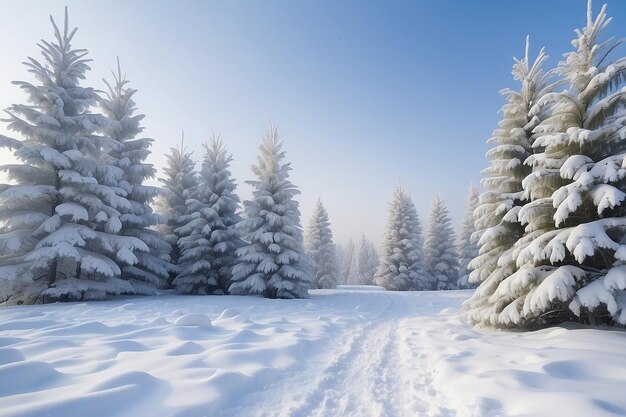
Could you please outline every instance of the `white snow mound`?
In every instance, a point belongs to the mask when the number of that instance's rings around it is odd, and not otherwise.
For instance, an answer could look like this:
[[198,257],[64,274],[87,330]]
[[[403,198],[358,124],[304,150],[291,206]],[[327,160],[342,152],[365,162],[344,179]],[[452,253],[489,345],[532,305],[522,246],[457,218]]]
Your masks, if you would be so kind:
[[206,315],[202,314],[193,313],[191,314],[187,314],[180,317],[175,320],[174,324],[178,326],[198,326],[207,328],[212,326],[211,320]]

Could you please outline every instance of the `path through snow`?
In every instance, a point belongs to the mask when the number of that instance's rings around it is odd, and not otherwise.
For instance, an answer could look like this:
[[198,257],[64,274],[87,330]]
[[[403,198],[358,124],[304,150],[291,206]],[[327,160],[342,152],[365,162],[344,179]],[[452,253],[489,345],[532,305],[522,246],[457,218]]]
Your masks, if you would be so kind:
[[0,408],[2,416],[172,416],[276,417],[371,416],[382,417],[605,416],[626,415],[626,332],[557,328],[530,333],[475,331],[462,321],[460,303],[470,295],[467,291],[395,293],[354,288],[343,290],[318,290],[307,300],[268,300],[251,297],[206,297],[166,296],[106,302],[0,308]]

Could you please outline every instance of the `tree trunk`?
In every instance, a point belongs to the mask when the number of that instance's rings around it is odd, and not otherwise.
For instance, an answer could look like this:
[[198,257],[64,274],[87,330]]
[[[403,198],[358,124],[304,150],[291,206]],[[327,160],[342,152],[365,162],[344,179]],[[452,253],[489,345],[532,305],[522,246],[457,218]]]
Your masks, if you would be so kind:
[[57,272],[57,259],[54,259],[50,265],[49,264],[48,279],[48,287],[50,287],[56,282]]
[[[54,176],[55,188],[57,192],[55,196],[54,195],[52,199],[51,216],[55,215],[56,208],[61,202],[59,197],[59,193],[61,186],[59,174],[59,170],[55,170]],[[48,286],[50,287],[56,282],[58,265],[58,260],[56,257],[49,266],[48,277]]]

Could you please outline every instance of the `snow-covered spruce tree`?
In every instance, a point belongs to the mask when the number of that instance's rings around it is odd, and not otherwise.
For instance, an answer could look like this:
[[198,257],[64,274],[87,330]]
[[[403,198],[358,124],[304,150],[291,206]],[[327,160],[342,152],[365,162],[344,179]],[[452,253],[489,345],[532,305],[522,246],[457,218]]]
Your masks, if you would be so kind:
[[344,284],[343,278],[341,274],[341,271],[343,267],[343,260],[345,256],[345,247],[341,243],[337,243],[336,246],[336,269],[337,273],[336,280],[337,278],[336,285]]
[[424,258],[421,226],[416,209],[408,193],[397,187],[389,204],[389,211],[387,223],[379,266],[374,279],[374,284],[381,286],[388,290],[426,290],[431,288],[431,278],[427,272]]
[[447,208],[445,206],[443,201],[437,196],[434,202],[429,221],[429,225],[425,239],[424,250],[428,271],[433,278],[433,289],[440,290],[444,290],[455,289],[458,276],[459,264],[455,244],[455,235],[451,226]]
[[[347,285],[359,285],[360,281],[359,277],[360,275],[359,254],[359,250],[361,241],[357,241],[354,245],[354,249],[350,258],[350,264],[347,269],[348,273],[346,280]],[[361,237],[364,238],[364,236]]]
[[356,255],[356,247],[351,237],[346,244],[344,248],[343,255],[341,259],[340,277],[339,282],[342,284],[350,284],[351,271],[353,263],[353,259]]
[[115,165],[123,171],[123,177],[117,184],[125,191],[129,206],[120,208],[121,228],[118,235],[138,238],[150,248],[149,252],[135,251],[136,263],[120,264],[123,278],[130,281],[137,293],[150,294],[158,287],[165,287],[171,265],[163,259],[163,254],[168,254],[172,248],[152,227],[161,222],[160,216],[156,215],[150,205],[159,192],[159,188],[143,184],[147,179],[154,178],[156,171],[152,165],[144,162],[151,152],[150,148],[153,140],[148,138],[136,138],[143,130],[141,122],[145,116],[137,113],[133,97],[137,91],[128,86],[129,82],[123,74],[118,60],[117,73],[113,72],[113,82],[104,81],[108,88],[106,95],[100,102],[104,115],[110,119],[105,134],[121,143],[121,148],[112,150],[108,156],[112,158]]
[[[524,59],[514,59],[512,70],[513,78],[521,84],[520,90],[505,89],[500,92],[506,97],[506,103],[501,110],[503,117],[488,143],[494,146],[486,153],[491,165],[482,172],[484,178],[481,182],[485,191],[479,196],[479,204],[474,213],[476,231],[474,237],[478,241],[479,255],[470,262],[470,284],[481,284],[472,296],[464,305],[467,311],[467,317],[471,323],[495,326],[499,323],[498,317],[503,307],[496,298],[491,298],[501,282],[518,270],[513,254],[513,247],[525,234],[524,228],[518,217],[521,207],[528,203],[532,196],[525,194],[522,184],[525,178],[531,174],[532,167],[524,163],[533,155],[534,128],[549,115],[550,106],[541,100],[553,91],[560,81],[553,81],[554,71],[543,72],[543,66],[548,58],[542,48],[535,60],[531,61],[529,57],[529,41],[527,37]],[[532,239],[534,235],[530,234],[523,239]]]
[[[38,187],[28,186],[27,179],[28,171],[35,171],[26,165],[9,167],[5,165],[0,168],[9,174],[10,178],[16,181],[18,185],[6,184],[0,184],[0,303],[6,302],[10,299],[13,304],[27,301],[31,297],[23,293],[32,285],[33,276],[30,262],[26,262],[24,258],[36,244],[36,239],[31,235],[39,223],[47,218],[48,206],[46,197],[38,191]],[[23,144],[19,141],[0,134],[0,147],[12,149],[19,149]],[[38,292],[44,291],[45,287],[41,287]],[[32,198],[27,194],[33,194]],[[28,211],[23,210],[28,207]]]
[[257,180],[246,182],[254,188],[252,200],[244,202],[245,219],[240,223],[243,237],[249,244],[237,250],[237,262],[233,269],[232,282],[229,289],[231,294],[246,295],[262,295],[269,298],[303,298],[308,296],[308,289],[313,286],[313,270],[314,264],[311,258],[305,254],[298,202],[293,198],[300,192],[289,180],[290,163],[283,163],[285,155],[276,129],[271,126],[261,145],[257,165],[252,166],[253,173],[257,176]]
[[36,297],[21,301],[32,302],[40,295],[40,301],[100,299],[109,294],[133,293],[134,289],[129,282],[120,279],[121,272],[118,263],[133,264],[137,262],[136,251],[147,251],[148,247],[138,238],[117,236],[121,228],[120,210],[130,208],[124,192],[118,185],[123,170],[111,164],[106,152],[122,146],[115,140],[98,134],[106,129],[107,118],[90,112],[99,98],[93,89],[79,86],[89,68],[86,49],[73,49],[71,44],[77,29],[69,30],[66,8],[64,26],[61,31],[51,17],[55,39],[50,42],[43,40],[39,44],[44,60],[29,59],[25,64],[38,83],[15,82],[29,97],[27,105],[14,104],[7,111],[9,128],[22,136],[23,140],[2,140],[3,144],[15,148],[14,154],[20,163],[3,167],[14,184],[5,188],[1,195],[2,235],[0,239],[1,256],[18,262],[8,268],[18,272],[28,288],[23,289]]
[[330,289],[336,287],[338,270],[337,263],[337,255],[329,219],[328,214],[319,198],[314,208],[313,214],[310,220],[305,233],[305,245],[306,253],[312,258],[316,265],[314,269],[314,275],[316,288]]
[[380,262],[380,258],[379,253],[374,243],[368,240],[367,253],[367,262],[362,262],[365,266],[364,270],[368,285],[371,284],[373,285],[374,275],[375,277]]
[[174,279],[179,270],[178,265],[181,251],[178,245],[178,241],[182,236],[175,231],[186,224],[185,215],[187,208],[185,203],[189,193],[197,184],[197,179],[194,162],[191,158],[193,152],[188,152],[185,147],[183,138],[180,145],[175,148],[170,148],[170,153],[166,155],[166,166],[163,170],[165,174],[165,178],[158,178],[163,185],[163,190],[155,203],[156,211],[164,218],[164,223],[157,226],[157,229],[172,248],[170,254],[164,258],[171,264],[170,281]]
[[470,272],[469,263],[480,254],[478,244],[479,235],[476,233],[474,213],[479,204],[479,194],[474,185],[470,185],[466,199],[464,217],[459,238],[459,246],[458,250],[460,267],[459,272],[459,277],[457,281],[457,288],[462,289],[472,288],[475,285],[469,283],[469,276]]
[[362,280],[361,258],[362,260],[361,252],[367,248],[366,238],[363,234],[361,238],[354,246],[354,250],[350,259],[351,262],[348,269],[347,282],[350,285],[360,285]]
[[568,92],[549,94],[543,100],[553,104],[553,114],[534,129],[538,136],[533,145],[536,155],[529,159],[534,171],[524,180],[524,189],[532,201],[520,210],[519,217],[532,239],[523,238],[516,246],[514,254],[519,270],[501,282],[490,299],[499,309],[498,325],[532,328],[574,319],[590,323],[626,324],[626,171],[624,163],[626,156],[626,91],[625,86],[626,58],[611,62],[610,55],[621,42],[613,39],[601,40],[600,35],[609,23],[604,5],[595,20],[589,1],[586,28],[576,31],[577,36],[572,43],[575,50],[566,54],[557,71],[571,84]]
[[349,276],[349,283],[353,285],[371,285],[375,276],[379,261],[378,253],[374,245],[363,235],[358,245],[355,249],[352,259]]
[[228,154],[220,136],[213,135],[211,141],[205,145],[205,155],[203,159],[198,184],[190,189],[186,201],[185,225],[176,229],[175,233],[180,236],[178,243],[181,253],[179,260],[180,271],[172,285],[180,292],[190,294],[225,294],[230,284],[230,278],[236,258],[236,250],[244,245],[235,226],[242,220],[238,213],[240,199],[235,193],[236,184],[229,171],[232,155]]
[[348,269],[347,282],[348,285],[360,285],[360,277],[361,273],[360,268],[360,262],[359,250],[362,246],[361,244],[365,238],[364,236],[361,237],[363,238],[354,245],[354,250],[350,259],[351,262]]

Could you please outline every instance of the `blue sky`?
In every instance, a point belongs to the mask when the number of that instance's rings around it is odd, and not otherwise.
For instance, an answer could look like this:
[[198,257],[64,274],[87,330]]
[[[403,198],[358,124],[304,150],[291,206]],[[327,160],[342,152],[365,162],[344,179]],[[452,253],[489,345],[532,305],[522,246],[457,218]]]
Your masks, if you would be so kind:
[[[69,5],[71,25],[79,27],[74,46],[88,49],[94,62],[85,84],[103,89],[102,77],[108,77],[117,56],[137,92],[136,99],[140,111],[146,114],[145,133],[156,140],[151,161],[160,168],[168,148],[179,143],[182,129],[197,160],[201,157],[201,143],[208,138],[212,129],[221,133],[235,159],[232,166],[243,199],[251,194],[244,180],[252,178],[249,166],[255,161],[258,145],[270,120],[278,126],[293,170],[292,180],[302,191],[300,198],[304,225],[308,221],[314,201],[320,196],[329,212],[338,241],[364,234],[379,243],[384,229],[388,200],[399,181],[412,195],[425,228],[433,197],[439,193],[450,208],[455,228],[460,225],[466,191],[470,182],[479,183],[481,170],[486,166],[486,141],[500,118],[497,112],[504,102],[498,90],[516,86],[510,75],[512,57],[523,55],[525,34],[531,35],[531,54],[545,45],[553,66],[570,47],[574,29],[585,24],[586,2],[582,0],[458,1],[233,1],[30,1],[0,0],[0,108],[25,99],[10,80],[30,79],[21,63],[28,56],[40,56],[35,43],[52,35],[48,14],[62,21],[63,5]],[[607,9],[615,20],[608,32],[619,35],[626,22],[626,3],[612,0]]]

